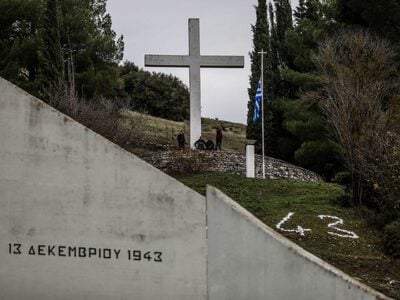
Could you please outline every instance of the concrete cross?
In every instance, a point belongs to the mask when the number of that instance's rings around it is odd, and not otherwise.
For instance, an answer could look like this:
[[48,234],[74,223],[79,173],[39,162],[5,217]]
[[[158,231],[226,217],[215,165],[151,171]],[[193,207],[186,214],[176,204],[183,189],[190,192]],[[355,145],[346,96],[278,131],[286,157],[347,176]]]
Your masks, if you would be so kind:
[[189,55],[145,55],[145,66],[154,67],[189,67],[190,83],[190,142],[191,148],[194,148],[194,144],[201,135],[201,90],[200,83],[201,79],[200,74],[200,68],[244,68],[244,56],[204,56],[200,55],[200,40],[199,19],[189,19]]

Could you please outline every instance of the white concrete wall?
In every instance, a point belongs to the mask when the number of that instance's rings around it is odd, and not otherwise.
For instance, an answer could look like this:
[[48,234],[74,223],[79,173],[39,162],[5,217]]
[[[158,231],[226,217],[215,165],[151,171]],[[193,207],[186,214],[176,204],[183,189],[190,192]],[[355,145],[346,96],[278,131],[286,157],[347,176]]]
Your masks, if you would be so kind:
[[[206,261],[205,198],[137,158],[2,79],[0,79],[0,299],[14,300],[99,299],[206,299]],[[68,247],[80,247],[93,252],[90,258],[81,250],[82,257],[74,257],[74,251],[65,257]],[[119,252],[118,258],[113,251],[110,259],[99,258],[95,249],[103,249]],[[127,250],[141,250],[141,261],[130,261]],[[146,251],[151,251],[151,262],[142,257]],[[35,255],[29,255],[30,246],[35,246]]]
[[208,186],[207,193],[208,225],[208,291],[210,300],[237,300],[248,299],[255,300],[259,299],[268,300],[312,300],[316,299],[333,300],[358,300],[387,299],[386,297],[359,283],[350,277],[300,248],[265,225],[236,203],[214,188]]

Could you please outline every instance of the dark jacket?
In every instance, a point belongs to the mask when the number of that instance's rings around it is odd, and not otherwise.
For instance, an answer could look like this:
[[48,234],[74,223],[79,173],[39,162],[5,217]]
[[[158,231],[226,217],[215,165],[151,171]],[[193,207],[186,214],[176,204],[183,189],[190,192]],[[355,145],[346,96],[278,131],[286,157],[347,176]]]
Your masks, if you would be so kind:
[[222,141],[223,135],[221,129],[217,129],[216,138],[216,142],[220,142]]
[[180,133],[179,135],[178,133],[177,140],[179,144],[184,144],[185,142],[185,138],[184,134]]

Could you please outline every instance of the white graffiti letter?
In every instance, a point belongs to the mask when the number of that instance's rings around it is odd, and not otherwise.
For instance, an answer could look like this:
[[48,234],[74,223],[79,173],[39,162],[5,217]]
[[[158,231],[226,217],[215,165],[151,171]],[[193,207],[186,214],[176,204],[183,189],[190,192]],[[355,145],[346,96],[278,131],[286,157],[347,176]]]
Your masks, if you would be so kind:
[[336,230],[339,232],[344,233],[346,234],[341,234],[329,231],[328,234],[334,235],[345,238],[357,239],[359,238],[357,234],[351,231],[349,231],[335,227],[338,225],[342,225],[344,223],[343,220],[335,216],[324,215],[320,215],[318,216],[322,221],[324,218],[328,218],[336,220],[337,221],[329,224],[328,223],[328,227]]
[[276,226],[276,228],[284,232],[293,232],[298,233],[302,236],[305,236],[305,232],[307,231],[311,231],[311,229],[305,229],[298,225],[296,229],[286,229],[282,228],[283,225],[289,221],[294,214],[293,212],[289,212],[289,214],[279,222]]

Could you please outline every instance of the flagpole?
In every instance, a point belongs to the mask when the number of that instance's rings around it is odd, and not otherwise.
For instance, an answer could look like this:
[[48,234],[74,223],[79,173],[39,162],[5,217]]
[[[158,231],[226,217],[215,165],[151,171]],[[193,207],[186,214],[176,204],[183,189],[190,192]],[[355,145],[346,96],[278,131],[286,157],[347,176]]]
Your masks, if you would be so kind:
[[262,48],[261,52],[258,53],[261,54],[261,98],[262,104],[261,102],[262,110],[262,171],[263,179],[265,179],[265,150],[264,131],[264,88],[263,90],[264,82],[264,65],[263,60],[265,52],[266,53]]

